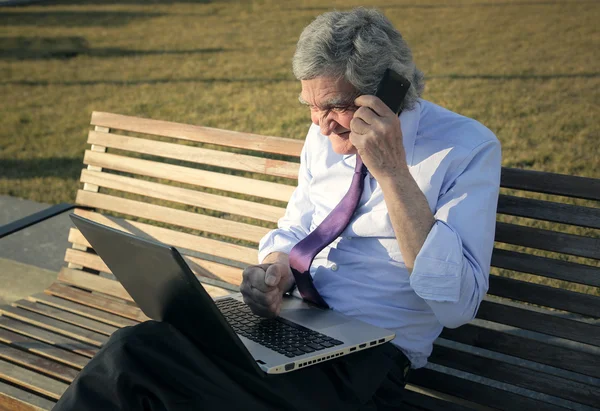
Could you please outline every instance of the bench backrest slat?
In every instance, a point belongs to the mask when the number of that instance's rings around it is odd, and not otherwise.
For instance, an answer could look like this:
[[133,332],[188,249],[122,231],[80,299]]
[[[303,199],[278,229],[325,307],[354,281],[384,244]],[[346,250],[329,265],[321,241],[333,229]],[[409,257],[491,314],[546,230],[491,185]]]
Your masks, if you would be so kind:
[[487,300],[484,300],[481,304],[479,309],[477,318],[541,333],[600,347],[600,326],[557,316],[542,312],[533,311],[533,310]]
[[600,315],[600,297],[593,295],[575,292],[571,291],[499,276],[490,276],[490,290],[489,294],[497,296],[530,303],[598,318]]
[[167,179],[171,181],[243,194],[287,202],[294,188],[292,186],[215,172],[175,165],[105,153],[86,151],[84,158],[84,163],[92,166],[149,177]]
[[222,235],[233,238],[257,243],[269,230],[265,228],[243,223],[222,219],[215,217],[143,202],[80,190],[77,195],[76,200],[78,204],[123,214],[129,215],[186,228]]
[[88,143],[121,150],[173,159],[246,171],[294,179],[297,178],[299,164],[290,162],[224,151],[220,151],[167,142],[157,141],[108,133],[89,131]]
[[497,222],[496,229],[496,241],[499,242],[555,252],[596,259],[600,259],[600,238],[595,238],[553,231],[507,223]]
[[552,202],[520,197],[504,195],[500,195],[498,206],[498,213],[547,221],[600,229],[600,209],[595,208],[556,203]]
[[81,175],[81,182],[93,184],[106,188],[134,194],[149,196],[156,199],[170,201],[188,205],[272,222],[276,222],[284,212],[283,208],[230,197],[226,197],[190,189],[181,187],[176,187],[144,180],[119,175],[88,170],[83,169]]
[[223,146],[298,157],[303,146],[303,140],[291,140],[286,138],[266,136],[184,124],[158,120],[146,119],[102,112],[93,112],[91,124],[95,126],[103,126],[111,129],[162,136],[203,143],[217,144]]
[[598,268],[593,266],[539,256],[496,248],[493,253],[492,260],[492,266],[504,269],[525,273],[533,274],[545,277],[596,287],[600,287],[600,275],[598,275]]
[[536,171],[532,170],[527,170],[504,168],[501,174],[501,183],[502,187],[527,191],[593,200],[600,201],[600,180],[596,179]]

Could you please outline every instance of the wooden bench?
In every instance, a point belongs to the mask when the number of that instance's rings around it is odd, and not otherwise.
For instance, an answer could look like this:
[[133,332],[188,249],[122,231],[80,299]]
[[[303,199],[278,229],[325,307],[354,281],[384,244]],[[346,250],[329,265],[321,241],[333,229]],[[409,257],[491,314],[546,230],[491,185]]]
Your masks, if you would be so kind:
[[[476,320],[457,329],[446,329],[436,343],[428,366],[412,373],[406,396],[407,410],[459,410],[470,409],[533,410],[593,409],[600,406],[600,235],[600,180],[504,168],[502,175],[503,194],[499,202],[499,218],[489,295],[482,304]],[[136,235],[149,236],[178,247],[213,297],[238,290],[243,266],[257,263],[256,243],[277,222],[294,187],[302,141],[257,135],[94,112],[81,177],[82,188],[77,193],[75,213]],[[0,410],[50,409],[78,373],[115,330],[147,319],[78,231],[72,228],[67,234],[72,246],[65,255],[67,266],[60,271],[56,282],[43,292],[0,308]]]

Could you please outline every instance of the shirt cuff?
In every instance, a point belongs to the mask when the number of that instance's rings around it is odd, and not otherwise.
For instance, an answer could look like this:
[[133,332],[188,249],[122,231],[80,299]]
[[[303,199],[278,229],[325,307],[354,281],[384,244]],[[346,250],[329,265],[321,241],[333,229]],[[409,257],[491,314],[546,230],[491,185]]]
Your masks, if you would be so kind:
[[416,258],[413,270],[410,276],[410,285],[418,296],[426,300],[441,302],[451,302],[455,303],[459,301],[461,284],[461,277],[463,261],[462,242],[457,233],[443,221],[437,220],[427,237],[425,242]]
[[259,244],[258,261],[260,263],[270,254],[274,252],[283,252],[281,253],[289,254],[291,250],[299,240],[294,236],[292,234],[280,229],[277,229],[270,232],[264,237],[261,240]]

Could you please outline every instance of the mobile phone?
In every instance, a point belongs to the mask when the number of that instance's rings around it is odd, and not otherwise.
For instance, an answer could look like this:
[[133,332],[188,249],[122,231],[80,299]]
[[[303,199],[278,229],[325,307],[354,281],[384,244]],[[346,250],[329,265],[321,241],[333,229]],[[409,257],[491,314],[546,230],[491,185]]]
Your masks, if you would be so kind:
[[403,101],[410,86],[410,83],[407,79],[396,72],[388,68],[385,72],[384,75],[377,88],[376,97],[380,98],[396,115],[398,115]]

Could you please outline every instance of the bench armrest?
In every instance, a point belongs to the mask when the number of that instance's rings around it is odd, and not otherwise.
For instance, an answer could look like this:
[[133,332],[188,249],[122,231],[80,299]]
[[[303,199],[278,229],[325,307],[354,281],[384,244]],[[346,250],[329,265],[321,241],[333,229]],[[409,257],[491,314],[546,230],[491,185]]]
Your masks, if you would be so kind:
[[67,203],[60,203],[62,204],[55,205],[15,221],[7,224],[0,227],[0,239],[6,236],[53,217],[57,215],[75,208],[89,208]]

